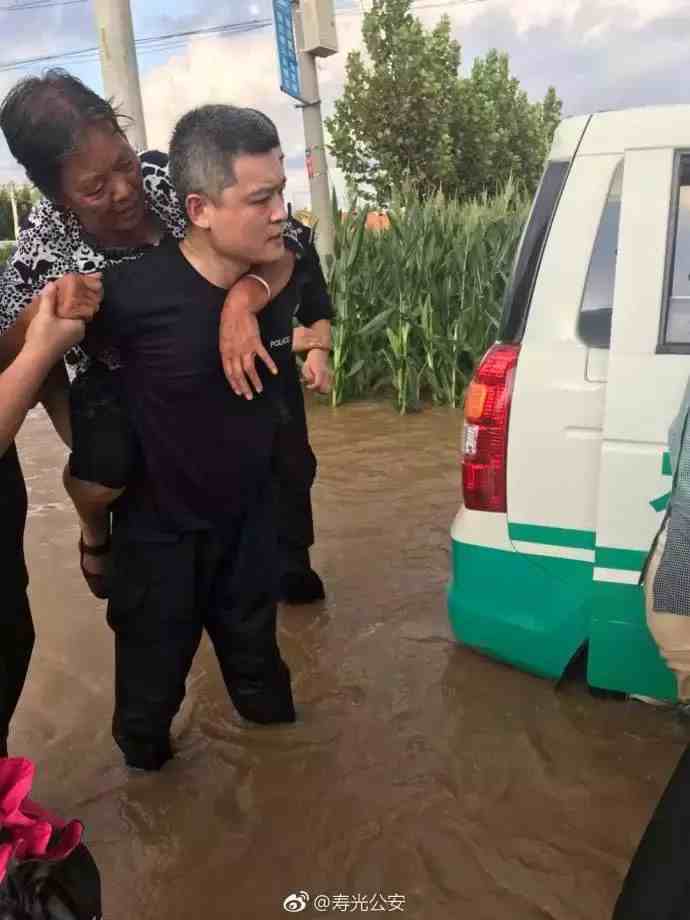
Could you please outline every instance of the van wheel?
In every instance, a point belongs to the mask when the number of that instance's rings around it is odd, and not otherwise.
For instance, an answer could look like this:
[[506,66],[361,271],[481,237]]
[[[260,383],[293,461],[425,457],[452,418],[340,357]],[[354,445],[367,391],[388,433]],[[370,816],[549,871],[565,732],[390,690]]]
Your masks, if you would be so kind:
[[566,683],[571,682],[579,683],[586,681],[587,665],[587,657],[588,643],[584,642],[577,650],[569,661],[560,677],[556,680],[555,690],[560,691]]
[[591,696],[601,699],[610,699],[622,701],[627,699],[627,694],[624,692],[599,688],[588,685],[588,691]]

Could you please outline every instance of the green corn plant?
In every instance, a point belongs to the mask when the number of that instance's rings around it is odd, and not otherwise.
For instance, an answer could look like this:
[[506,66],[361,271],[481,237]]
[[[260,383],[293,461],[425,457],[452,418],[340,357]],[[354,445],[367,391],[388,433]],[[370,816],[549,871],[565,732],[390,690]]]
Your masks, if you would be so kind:
[[329,278],[336,312],[333,336],[334,385],[332,399],[333,405],[383,392],[391,393],[400,412],[416,410],[424,399],[439,405],[458,406],[474,365],[495,337],[500,319],[502,300],[527,210],[527,202],[516,185],[510,181],[498,195],[460,203],[440,192],[422,199],[410,185],[396,191],[389,214],[390,230],[375,233],[366,228],[366,210],[337,221],[336,255]]
[[339,218],[335,254],[329,277],[335,317],[332,334],[333,387],[331,397],[332,405],[337,406],[352,394],[353,380],[364,366],[364,358],[356,353],[356,335],[359,324],[356,294],[356,288],[360,276],[356,267],[364,240],[367,212],[363,211],[356,219]]
[[383,357],[391,371],[391,380],[396,397],[398,411],[402,414],[419,407],[420,397],[420,376],[413,348],[414,317],[409,303],[401,296],[397,311],[393,314],[394,322],[386,328],[387,346],[383,350]]

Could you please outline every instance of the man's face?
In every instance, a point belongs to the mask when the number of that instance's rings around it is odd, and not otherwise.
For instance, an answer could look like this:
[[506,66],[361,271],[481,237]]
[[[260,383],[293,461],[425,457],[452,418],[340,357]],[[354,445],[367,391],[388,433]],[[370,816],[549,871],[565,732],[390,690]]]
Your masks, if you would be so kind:
[[224,189],[217,202],[207,201],[205,209],[210,241],[213,247],[221,256],[251,264],[267,263],[280,259],[284,253],[283,230],[287,215],[284,202],[285,176],[282,150],[278,146],[268,153],[252,155],[247,154],[237,157],[234,162],[235,184]]

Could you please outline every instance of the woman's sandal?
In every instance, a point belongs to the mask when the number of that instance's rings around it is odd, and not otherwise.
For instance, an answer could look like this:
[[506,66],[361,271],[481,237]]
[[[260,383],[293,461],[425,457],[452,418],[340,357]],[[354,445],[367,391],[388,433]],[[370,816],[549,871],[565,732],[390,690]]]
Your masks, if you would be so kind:
[[82,535],[79,540],[80,562],[80,567],[83,575],[93,595],[99,599],[108,599],[109,595],[110,579],[108,573],[93,573],[88,571],[84,565],[84,556],[101,557],[108,555],[111,549],[111,540],[109,535],[105,543],[97,546],[89,546],[85,544]]

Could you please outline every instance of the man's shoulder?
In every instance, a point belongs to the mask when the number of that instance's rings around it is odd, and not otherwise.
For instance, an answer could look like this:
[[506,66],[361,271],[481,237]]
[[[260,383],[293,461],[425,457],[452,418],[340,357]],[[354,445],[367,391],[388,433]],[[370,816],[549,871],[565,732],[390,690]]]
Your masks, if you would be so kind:
[[[169,267],[175,263],[177,251],[177,242],[170,236],[165,236],[158,245],[151,246],[142,252],[132,253],[132,257],[126,257],[122,260],[105,268],[103,273],[105,282],[118,283],[125,282],[134,284],[137,279],[145,279],[150,277],[153,272],[159,271],[161,266],[165,265]],[[164,281],[165,277],[159,280]]]
[[109,266],[103,272],[104,301],[111,311],[115,309],[119,313],[135,311],[139,314],[144,306],[153,307],[158,302],[166,297],[166,293],[176,284],[176,276],[174,254],[170,250],[170,244],[175,242],[166,238],[159,246],[153,247],[135,258],[128,259]]
[[135,285],[140,278],[147,276],[152,269],[152,252],[147,252],[136,257],[126,258],[114,264],[106,266],[103,270],[103,281],[105,294],[108,298],[116,291],[120,289],[124,284]]

